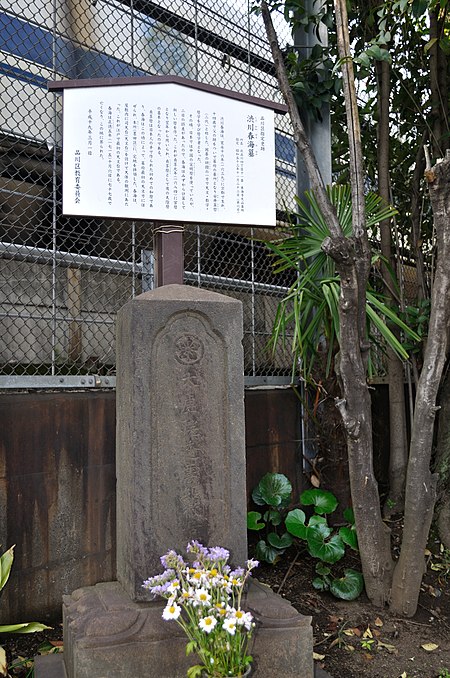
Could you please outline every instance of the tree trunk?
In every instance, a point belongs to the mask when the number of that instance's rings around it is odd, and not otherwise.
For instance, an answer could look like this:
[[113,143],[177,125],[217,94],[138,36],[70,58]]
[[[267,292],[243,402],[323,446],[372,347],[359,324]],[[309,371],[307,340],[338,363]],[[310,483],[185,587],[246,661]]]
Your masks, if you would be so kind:
[[405,519],[401,551],[394,571],[391,602],[391,610],[398,615],[413,616],[416,612],[420,587],[424,570],[424,553],[431,524],[436,496],[437,475],[430,472],[430,465],[436,409],[436,400],[448,350],[448,335],[450,320],[450,271],[448,264],[450,257],[450,157],[426,171],[437,237],[437,266],[432,291],[430,323],[422,370],[418,384],[407,474],[405,502]]
[[430,30],[430,40],[435,40],[430,49],[430,78],[431,100],[431,116],[432,144],[434,159],[442,157],[449,146],[448,133],[448,90],[447,67],[447,58],[440,46],[440,40],[443,36],[444,32],[446,17],[444,12],[439,13],[439,4],[437,8],[429,12]]
[[[406,415],[404,384],[404,372],[402,362],[392,349],[387,348],[387,366],[389,393],[389,420],[390,442],[389,473],[389,491],[383,512],[385,517],[403,510],[404,490],[406,474],[407,455]],[[389,119],[390,105],[390,64],[386,61],[376,61],[378,96],[378,139],[377,154],[378,176],[378,193],[388,204],[390,201],[390,167],[389,163],[390,149]],[[393,300],[390,291],[392,286],[386,283],[391,278],[386,262],[395,270],[394,258],[392,254],[391,233],[391,220],[387,219],[380,223],[381,243],[381,251],[385,260],[381,265],[382,276],[385,283],[385,293],[388,303]],[[398,328],[390,327],[398,339],[400,334]]]
[[349,136],[350,164],[350,176],[352,189],[353,251],[348,259],[333,255],[333,249],[327,248],[334,260],[340,276],[340,350],[339,375],[342,385],[343,399],[337,403],[346,429],[349,455],[349,469],[355,522],[359,541],[362,566],[367,595],[375,605],[383,606],[389,597],[392,570],[393,566],[390,547],[390,531],[382,521],[378,489],[373,470],[373,456],[371,402],[366,377],[369,345],[366,335],[366,292],[371,262],[371,255],[365,222],[364,173],[363,165],[360,128],[348,29],[346,0],[335,0],[336,22],[338,53],[342,64],[343,86]]
[[438,422],[438,433],[436,447],[436,455],[434,464],[434,468],[439,477],[437,491],[437,501],[435,513],[436,524],[438,532],[439,538],[446,548],[450,550],[450,373],[449,364],[447,363],[445,376],[441,388],[439,401],[440,407]]
[[337,265],[341,280],[341,294],[339,376],[344,397],[336,402],[341,414],[347,436],[351,493],[366,593],[373,604],[382,608],[388,600],[393,566],[390,545],[390,530],[382,520],[378,488],[373,469],[371,401],[366,379],[366,368],[361,350],[359,349],[360,335],[358,331],[356,295],[358,291],[355,269],[350,265],[347,272],[345,265]]
[[363,571],[367,594],[374,604],[383,606],[389,595],[392,567],[390,548],[390,531],[382,521],[377,484],[373,473],[371,405],[366,379],[366,373],[369,345],[366,338],[366,290],[371,258],[365,223],[364,182],[360,131],[352,62],[350,56],[347,14],[345,0],[336,0],[335,6],[337,19],[339,54],[341,60],[349,136],[353,226],[352,238],[348,239],[343,234],[335,212],[329,200],[294,100],[266,1],[262,0],[261,8],[280,88],[287,104],[298,150],[302,154],[310,183],[330,232],[330,237],[325,239],[322,248],[335,262],[340,278],[339,322],[340,329],[339,375],[343,397],[335,402],[341,414],[347,437],[351,489]]
[[425,271],[424,259],[422,249],[422,235],[421,230],[422,208],[422,200],[421,183],[424,176],[425,164],[424,146],[427,142],[428,138],[428,129],[422,135],[421,142],[416,154],[414,170],[411,185],[411,249],[414,254],[416,266],[417,284],[417,297],[419,301],[429,297],[429,291]]

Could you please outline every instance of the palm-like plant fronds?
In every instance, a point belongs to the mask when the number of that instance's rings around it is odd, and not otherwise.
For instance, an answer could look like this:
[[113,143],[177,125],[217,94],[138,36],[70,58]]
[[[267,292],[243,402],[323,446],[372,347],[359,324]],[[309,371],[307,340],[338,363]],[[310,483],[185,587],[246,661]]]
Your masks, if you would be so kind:
[[[285,348],[290,348],[293,359],[293,376],[299,369],[306,380],[310,375],[320,347],[325,347],[327,352],[326,369],[328,374],[331,367],[333,354],[339,341],[339,306],[340,284],[333,260],[322,251],[322,243],[329,235],[329,230],[313,194],[308,191],[305,202],[296,197],[298,211],[294,215],[295,221],[278,240],[265,242],[274,257],[273,265],[274,273],[293,271],[295,280],[278,306],[271,339],[273,349],[281,341]],[[384,297],[369,287],[366,294],[366,304],[368,335],[375,344],[383,343],[391,347],[402,360],[408,359],[408,353],[386,323],[395,323],[410,339],[419,340],[417,336],[387,303]],[[347,238],[352,236],[352,215],[351,192],[349,186],[336,185],[328,188],[329,197],[336,210],[343,233]],[[395,214],[396,210],[373,192],[366,196],[367,229],[372,229],[379,223]],[[374,253],[374,259],[379,259],[379,253]]]

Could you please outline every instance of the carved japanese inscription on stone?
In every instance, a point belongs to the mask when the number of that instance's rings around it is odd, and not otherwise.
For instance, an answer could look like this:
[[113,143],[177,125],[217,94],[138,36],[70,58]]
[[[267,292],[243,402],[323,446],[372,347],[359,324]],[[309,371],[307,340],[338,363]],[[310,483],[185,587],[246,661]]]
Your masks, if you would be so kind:
[[[165,475],[173,487],[162,487],[154,481],[152,491],[160,503],[160,518],[153,527],[157,531],[171,532],[172,544],[183,545],[191,538],[208,539],[216,534],[223,534],[223,524],[229,523],[230,505],[228,406],[226,395],[226,351],[223,339],[212,330],[208,320],[200,314],[190,312],[175,315],[158,335],[152,349],[152,360],[157,370],[151,406],[153,425],[157,435],[158,464],[170,469],[170,473]],[[170,527],[163,522],[167,508],[167,515],[177,515],[178,519]],[[167,505],[169,495],[176,507]]]

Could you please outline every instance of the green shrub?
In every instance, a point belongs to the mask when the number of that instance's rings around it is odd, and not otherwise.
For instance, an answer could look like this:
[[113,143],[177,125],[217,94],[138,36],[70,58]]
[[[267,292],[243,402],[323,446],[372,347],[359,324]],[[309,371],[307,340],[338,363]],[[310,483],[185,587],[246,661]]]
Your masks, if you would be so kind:
[[247,513],[247,526],[250,531],[265,531],[265,538],[260,539],[256,548],[256,557],[274,565],[289,547],[297,540],[304,542],[310,555],[319,561],[316,566],[316,576],[312,583],[317,590],[328,590],[338,598],[349,600],[357,598],[363,590],[363,578],[361,573],[351,569],[345,569],[343,577],[334,577],[330,567],[344,557],[347,546],[358,552],[358,545],[352,509],[346,509],[343,514],[347,524],[337,529],[329,526],[327,516],[334,512],[339,504],[336,498],[330,491],[315,488],[302,491],[299,500],[300,506],[313,506],[313,513],[308,520],[304,511],[300,508],[288,509],[292,504],[292,486],[285,474],[267,473],[252,492],[252,499],[258,506],[266,507],[265,512],[251,511]]

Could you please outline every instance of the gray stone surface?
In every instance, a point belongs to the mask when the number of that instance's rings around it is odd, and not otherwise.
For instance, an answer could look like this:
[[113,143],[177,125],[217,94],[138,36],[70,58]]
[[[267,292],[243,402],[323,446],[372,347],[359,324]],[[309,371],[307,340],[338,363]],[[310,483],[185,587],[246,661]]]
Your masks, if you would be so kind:
[[[64,650],[68,678],[185,678],[187,668],[195,662],[195,658],[185,656],[186,638],[176,623],[162,621],[163,603],[140,603],[132,601],[118,582],[112,582],[81,589],[64,598]],[[312,639],[311,618],[302,616],[285,600],[257,582],[252,582],[244,606],[253,612],[258,628],[251,651],[254,658],[254,677],[266,678],[312,678],[314,674],[312,655]],[[50,673],[55,667],[43,659],[36,668],[35,678],[65,678],[62,666],[59,674]]]
[[42,678],[67,678],[67,674],[65,670],[64,657],[63,653],[52,655],[37,655],[34,659],[34,674],[35,678],[40,676]]
[[243,606],[251,611],[255,618],[257,631],[255,634],[252,655],[255,660],[255,675],[261,678],[312,678],[314,674],[314,664],[312,654],[313,641],[311,619],[298,613],[287,600],[276,594],[268,587],[252,580],[248,595]]
[[198,539],[211,546],[220,545],[230,549],[232,563],[243,563],[247,553],[246,532],[245,447],[242,336],[242,307],[240,302],[219,294],[188,286],[168,285],[139,296],[125,305],[118,314],[117,331],[117,577],[133,600],[148,600],[149,593],[142,589],[142,581],[159,569],[159,557],[171,547],[182,551],[190,539]]

